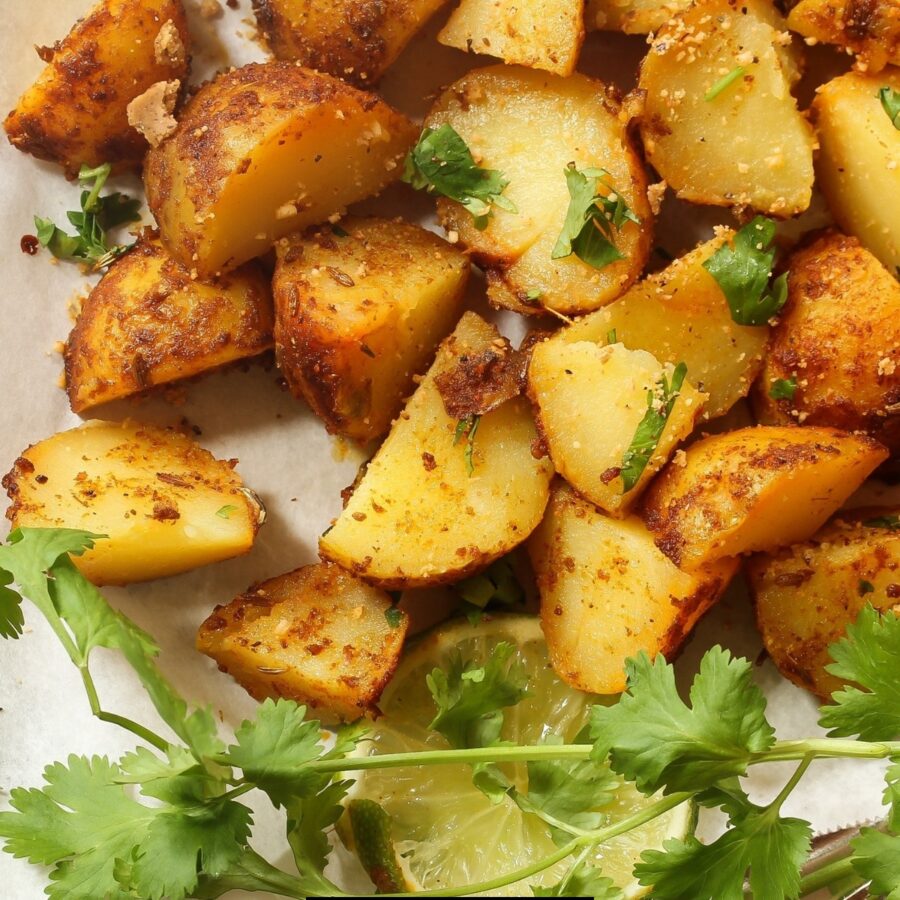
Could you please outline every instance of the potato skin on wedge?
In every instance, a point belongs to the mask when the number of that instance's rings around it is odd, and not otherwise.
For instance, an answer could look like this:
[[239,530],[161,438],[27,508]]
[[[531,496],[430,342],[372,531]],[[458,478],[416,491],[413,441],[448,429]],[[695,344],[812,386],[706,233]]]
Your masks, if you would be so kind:
[[398,609],[387,616],[393,605],[388,594],[364,583],[336,565],[323,563],[304,567],[259,583],[226,605],[218,605],[197,631],[197,648],[210,657],[256,699],[285,697],[307,705],[324,721],[352,721],[363,714],[377,714],[377,701],[398,663],[408,624],[408,617]]

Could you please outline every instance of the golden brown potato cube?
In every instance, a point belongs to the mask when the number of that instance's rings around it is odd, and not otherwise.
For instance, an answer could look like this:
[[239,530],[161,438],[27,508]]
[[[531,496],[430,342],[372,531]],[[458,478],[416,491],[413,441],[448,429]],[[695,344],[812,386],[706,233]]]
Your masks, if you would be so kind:
[[435,361],[353,491],[341,515],[320,540],[320,554],[388,590],[453,582],[482,568],[526,539],[541,519],[548,497],[552,466],[547,458],[536,458],[531,449],[537,435],[526,398],[514,397],[481,417],[474,432],[463,430],[447,412],[435,379],[454,368],[462,357],[485,353],[499,342],[499,332],[476,314],[466,312],[453,334],[442,344]]
[[789,261],[788,301],[779,318],[754,395],[760,420],[778,424],[799,423],[837,427],[849,431],[865,431],[892,450],[900,450],[900,284],[856,239],[832,231],[792,255]]
[[844,231],[855,235],[892,273],[900,271],[900,206],[896,199],[900,194],[900,133],[880,103],[879,92],[884,86],[900,93],[900,71],[891,68],[874,77],[850,73],[834,79],[818,89],[813,107],[820,147],[817,163],[818,182],[835,219]]
[[32,86],[20,98],[15,108],[3,123],[11,145],[38,158],[59,163],[70,177],[76,176],[82,163],[92,167],[111,162],[116,170],[138,168],[149,144],[128,122],[127,105],[157,82],[186,79],[189,68],[189,34],[182,0],[100,0],[58,45],[38,49],[47,65]]
[[571,343],[551,340],[534,346],[528,371],[528,394],[535,407],[538,427],[557,472],[563,476],[578,492],[610,514],[624,516],[680,442],[690,434],[702,410],[705,396],[692,386],[689,371],[662,429],[643,471],[633,484],[625,484],[623,467],[637,431],[648,412],[648,397],[657,406],[666,404],[669,395],[661,391],[662,379],[671,384],[674,367],[661,365],[653,355],[641,350],[629,350],[619,343],[602,347],[592,342]]
[[413,385],[413,376],[427,367],[439,342],[451,331],[459,317],[470,266],[465,255],[432,233],[397,220],[372,219],[343,219],[339,228],[324,227],[308,234],[287,236],[276,244],[277,262],[273,284],[276,304],[276,349],[279,366],[292,392],[305,398],[330,431],[363,441],[384,435]]
[[584,0],[465,0],[461,1],[438,36],[440,43],[462,50],[499,57],[507,63],[541,69],[565,76],[574,72],[584,36]]
[[636,515],[620,519],[608,517],[561,482],[555,482],[545,519],[528,542],[541,596],[541,619],[552,665],[559,676],[577,689],[600,694],[620,693],[626,688],[625,661],[644,650],[652,658],[659,654],[672,658],[698,621],[721,596],[738,567],[737,559],[722,559],[689,574],[680,570],[655,546],[653,536]]
[[257,498],[244,488],[233,461],[219,460],[188,437],[174,431],[130,421],[122,423],[91,421],[26,448],[2,482],[12,503],[5,514],[14,527],[73,528],[107,537],[73,562],[95,584],[121,584],[164,577],[249,552],[265,514]]
[[262,270],[254,262],[210,282],[192,279],[189,271],[166,252],[156,236],[144,234],[132,250],[114,262],[84,302],[65,348],[66,386],[72,411],[77,412],[172,381],[198,375],[234,361],[259,354],[272,347],[273,313],[269,285]]
[[586,0],[585,9],[586,26],[588,30],[600,30],[621,31],[628,34],[647,34],[656,31],[674,15],[688,7],[692,0]]
[[285,697],[307,705],[326,721],[351,721],[365,714],[377,713],[377,701],[399,661],[409,617],[393,607],[388,594],[368,585],[334,564],[323,563],[304,567],[257,584],[226,605],[217,607],[198,629],[197,649],[209,656],[255,698]]
[[691,570],[715,560],[752,551],[770,551],[808,538],[831,516],[888,454],[886,449],[870,438],[821,427],[758,426],[706,437],[688,447],[684,459],[668,464],[644,497],[643,516],[660,549],[680,567]]
[[356,89],[339,80],[286,62],[253,63],[224,73],[202,86],[185,106],[174,134],[146,156],[145,181],[148,203],[158,223],[164,245],[177,259],[202,275],[218,274],[266,252],[276,239],[298,229],[323,221],[349,204],[375,193],[400,176],[402,159],[417,134],[411,122],[375,96]]
[[301,65],[336,76],[362,87],[374,84],[396,59],[413,36],[446,0],[320,0],[252,0],[253,9],[260,29],[276,58],[284,60],[295,60]]
[[701,0],[667,22],[656,35],[642,65],[639,85],[647,93],[640,130],[650,162],[681,198],[695,203],[753,209],[786,219],[809,207],[813,182],[813,134],[790,92],[796,65],[780,38],[785,25],[774,16],[772,5],[753,0],[738,5],[725,0]]
[[[438,213],[446,230],[456,233],[480,265],[487,269],[491,303],[525,313],[540,313],[544,307],[570,314],[592,310],[615,299],[638,278],[649,255],[653,217],[646,196],[647,176],[619,114],[612,90],[579,74],[563,78],[520,67],[498,66],[475,70],[446,90],[429,115],[425,124],[435,128],[448,123],[461,135],[481,167],[499,170],[509,182],[503,193],[517,208],[517,213],[494,207],[486,228],[479,231],[468,211],[460,204],[445,198],[438,199]],[[605,182],[619,193],[643,224],[627,221],[615,235],[616,247],[624,257],[598,270],[572,255],[554,260],[551,255],[563,226],[570,199],[564,170],[571,161],[581,170],[595,166],[606,170]]]

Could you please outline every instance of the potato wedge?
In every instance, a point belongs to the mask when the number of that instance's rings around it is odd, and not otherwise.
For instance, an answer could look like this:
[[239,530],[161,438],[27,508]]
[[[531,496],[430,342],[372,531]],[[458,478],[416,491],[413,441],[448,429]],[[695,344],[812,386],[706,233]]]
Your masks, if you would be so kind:
[[439,43],[465,51],[492,55],[506,62],[544,70],[563,76],[573,74],[584,37],[584,0],[477,0],[462,0],[438,36]]
[[818,183],[835,219],[844,231],[855,235],[892,272],[900,271],[900,206],[896,199],[900,194],[900,135],[881,105],[878,94],[884,85],[900,92],[900,70],[888,69],[876,77],[850,73],[834,79],[818,89],[813,108],[820,145],[817,166]]
[[249,552],[265,514],[256,496],[245,490],[232,461],[222,461],[182,434],[146,424],[91,421],[77,428],[57,434],[27,448],[1,482],[12,502],[6,514],[13,527],[59,527],[81,529],[108,537],[73,562],[93,584],[121,584],[164,577]]
[[[435,128],[447,122],[461,135],[482,167],[500,170],[510,182],[503,193],[517,208],[517,213],[495,208],[486,228],[480,231],[463,206],[445,198],[438,199],[438,212],[445,229],[458,234],[461,242],[489,274],[489,298],[494,305],[534,314],[546,307],[565,313],[587,312],[616,299],[640,274],[650,252],[652,215],[646,195],[647,176],[618,113],[619,108],[611,89],[578,74],[565,79],[520,67],[499,66],[475,70],[444,91],[425,122]],[[564,169],[572,161],[578,168],[601,167],[609,173],[605,181],[616,189],[643,223],[639,226],[627,221],[616,234],[616,246],[625,258],[596,270],[573,255],[555,260],[550,256],[561,231],[570,200]]]
[[305,235],[291,235],[276,243],[277,262],[273,284],[276,301],[276,349],[279,366],[292,392],[304,398],[331,431],[365,442],[386,433],[413,384],[413,377],[429,365],[438,344],[452,329],[460,314],[470,266],[465,255],[432,233],[397,220],[344,218],[339,229],[322,228]]
[[[900,446],[900,284],[856,239],[831,231],[793,254],[789,261],[788,302],[779,319],[754,396],[760,421],[781,424],[796,422],[867,432],[896,453]],[[796,386],[792,397],[775,397],[786,381]]]
[[645,650],[652,658],[659,654],[671,659],[698,621],[721,596],[739,566],[736,559],[721,559],[689,574],[680,570],[655,546],[653,536],[636,515],[617,520],[602,513],[561,482],[554,483],[546,517],[527,543],[541,593],[541,619],[552,665],[559,676],[573,687],[593,693],[610,694],[622,692],[626,687],[625,660]]
[[72,411],[79,413],[100,404],[131,395],[157,385],[197,375],[234,361],[256,355],[272,347],[273,313],[269,285],[262,270],[254,262],[209,283],[191,278],[188,270],[167,253],[155,235],[145,233],[130,252],[114,262],[84,302],[65,348],[66,386]]
[[339,518],[320,540],[320,554],[382,587],[396,589],[451,582],[479,570],[526,539],[540,520],[547,502],[552,467],[546,458],[536,459],[531,450],[537,435],[526,398],[516,397],[481,417],[474,437],[458,434],[458,422],[447,414],[435,380],[441,373],[449,371],[461,357],[487,351],[499,337],[497,330],[472,312],[465,314],[454,332],[442,345],[435,361],[354,490]]
[[585,22],[588,30],[598,30],[621,31],[628,34],[648,34],[656,31],[674,15],[688,7],[693,0],[586,0],[585,9]]
[[268,697],[285,697],[307,705],[325,722],[351,721],[363,715],[377,713],[377,700],[399,661],[409,617],[393,607],[388,594],[363,582],[337,566],[325,563],[307,566],[257,584],[226,605],[218,605],[197,631],[197,649],[209,656],[258,701]]
[[129,103],[157,82],[186,79],[189,69],[189,34],[182,0],[100,0],[57,46],[38,49],[47,64],[33,85],[25,92],[3,122],[11,145],[40,159],[60,163],[69,177],[75,177],[83,163],[92,167],[108,162],[117,170],[138,169],[148,147],[146,140],[129,124],[126,111]]
[[534,405],[538,427],[557,471],[582,495],[611,515],[624,516],[681,441],[691,433],[707,396],[696,390],[688,379],[684,382],[651,455],[637,481],[626,490],[622,470],[624,459],[648,410],[648,396],[663,404],[669,398],[660,391],[662,379],[672,380],[673,366],[663,366],[649,352],[628,349],[618,343],[602,347],[592,342],[573,343],[550,340],[534,346],[528,371],[528,394]]
[[402,159],[417,134],[411,122],[382,101],[339,80],[284,62],[253,63],[224,73],[200,88],[183,110],[176,133],[147,155],[145,181],[148,203],[158,223],[164,245],[177,259],[202,275],[219,274],[263,253],[282,235],[321,222],[350,203],[374,194],[400,175]]
[[725,0],[699,0],[660,28],[641,67],[639,87],[648,93],[640,122],[643,141],[650,162],[681,198],[696,203],[752,209],[783,218],[799,214],[809,206],[814,175],[812,156],[814,136],[790,92],[797,69],[789,48],[780,43],[784,24],[776,17],[771,4],[754,0],[738,5]]
[[644,499],[643,516],[660,549],[680,567],[691,570],[718,559],[753,551],[770,551],[808,538],[831,516],[888,454],[886,449],[869,437],[852,435],[834,429],[815,427],[758,426],[706,437],[689,446],[682,466],[670,463],[651,486]]

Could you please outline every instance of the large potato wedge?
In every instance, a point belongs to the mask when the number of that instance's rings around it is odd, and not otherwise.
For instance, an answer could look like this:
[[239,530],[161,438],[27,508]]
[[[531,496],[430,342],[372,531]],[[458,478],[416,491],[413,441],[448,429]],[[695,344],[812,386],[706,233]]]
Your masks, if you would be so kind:
[[719,599],[739,566],[736,559],[723,559],[690,573],[681,571],[655,546],[653,536],[636,515],[619,520],[606,516],[559,481],[553,487],[546,517],[527,543],[541,594],[541,618],[551,662],[558,675],[577,689],[602,694],[619,693],[626,688],[625,660],[641,652],[672,658],[703,614]]
[[292,392],[305,398],[331,431],[365,441],[385,434],[413,384],[413,377],[427,367],[439,342],[449,333],[459,317],[470,265],[464,254],[432,233],[398,220],[372,219],[342,219],[340,230],[325,227],[308,234],[285,237],[276,244],[277,262],[273,283],[276,306],[276,349],[279,366]]
[[702,410],[706,395],[693,388],[689,372],[640,477],[627,491],[622,475],[623,460],[644,417],[648,414],[648,397],[657,403],[665,400],[658,389],[663,378],[671,382],[673,369],[662,365],[649,352],[628,349],[618,343],[602,347],[592,342],[571,343],[551,340],[534,346],[528,370],[528,394],[535,407],[537,424],[557,472],[563,476],[578,492],[610,514],[624,516],[681,441],[690,434]]
[[393,589],[451,582],[482,568],[526,539],[539,522],[547,502],[552,467],[547,459],[534,458],[531,447],[537,436],[527,399],[515,397],[482,416],[471,444],[458,433],[458,422],[447,414],[435,378],[452,369],[460,358],[488,351],[499,337],[497,330],[472,312],[465,314],[453,334],[443,343],[433,364],[362,477],[334,525],[320,540],[320,554],[374,583]]
[[[443,92],[425,122],[433,128],[448,123],[464,138],[480,166],[501,171],[510,182],[503,193],[517,208],[517,213],[495,208],[485,230],[479,230],[465,207],[444,197],[438,200],[438,213],[446,230],[458,234],[461,242],[488,272],[490,302],[525,313],[540,313],[544,307],[567,313],[587,312],[615,299],[639,276],[650,252],[652,216],[646,194],[646,173],[629,137],[611,89],[580,75],[563,78],[520,67],[496,66],[473,71]],[[597,270],[573,256],[552,260],[551,253],[562,228],[570,200],[564,170],[571,161],[580,169],[599,166],[609,172],[607,179],[641,220],[641,226],[627,221],[616,237],[617,247],[625,258]]]
[[759,426],[706,437],[689,446],[681,465],[670,463],[651,486],[644,498],[643,516],[660,549],[679,566],[691,570],[715,560],[752,551],[770,551],[808,538],[830,517],[889,453],[871,438],[847,434],[832,428]]
[[118,170],[138,168],[149,146],[145,140],[128,122],[127,105],[156,82],[186,79],[189,67],[189,34],[182,0],[100,0],[58,45],[40,51],[48,64],[3,122],[11,145],[38,158],[59,163],[72,178],[83,164],[93,167],[109,162]]
[[585,23],[588,30],[600,30],[621,31],[628,34],[648,34],[656,31],[674,15],[689,6],[692,0],[586,0],[585,9]]
[[199,89],[184,108],[176,132],[146,157],[145,180],[148,203],[158,223],[164,244],[177,259],[202,275],[219,274],[265,252],[276,239],[298,229],[323,221],[349,204],[375,193],[400,175],[402,159],[416,135],[412,123],[375,96],[356,89],[335,78],[310,71],[289,62],[254,63],[225,72]]
[[[786,219],[809,207],[813,182],[813,133],[790,93],[796,66],[780,37],[783,27],[770,4],[755,0],[737,4],[724,0],[699,0],[660,28],[641,67],[639,86],[647,93],[640,130],[650,162],[682,199],[697,203],[753,209]],[[724,88],[722,78],[737,76]]]
[[[855,239],[832,231],[792,255],[789,261],[788,301],[779,318],[755,392],[756,408],[761,421],[783,424],[794,422],[866,432],[895,452],[900,450],[900,283]],[[792,397],[771,397],[779,379],[797,385]]]
[[351,721],[362,715],[377,713],[376,702],[398,663],[409,618],[399,610],[393,611],[389,595],[364,583],[336,565],[325,563],[308,566],[257,584],[226,605],[218,605],[197,631],[197,648],[211,658],[255,698],[285,697],[307,705],[326,721]]
[[254,262],[210,282],[191,279],[189,271],[166,252],[156,236],[144,234],[132,250],[114,262],[84,302],[65,348],[66,386],[72,411],[80,412],[108,401],[128,396],[154,386],[203,373],[230,362],[262,353],[272,347],[273,313],[269,285],[262,270]]
[[132,422],[118,423],[94,421],[29,446],[1,482],[12,502],[6,514],[13,526],[73,528],[108,536],[73,562],[95,584],[122,584],[167,576],[249,552],[264,514],[259,502],[245,489],[232,461],[221,461],[190,439],[174,431]]
[[900,271],[900,206],[896,199],[900,194],[900,134],[881,105],[878,94],[884,85],[900,92],[900,70],[889,69],[874,77],[851,73],[836,78],[819,88],[813,106],[820,147],[817,163],[818,183],[836,220],[843,230],[856,236],[892,272]]

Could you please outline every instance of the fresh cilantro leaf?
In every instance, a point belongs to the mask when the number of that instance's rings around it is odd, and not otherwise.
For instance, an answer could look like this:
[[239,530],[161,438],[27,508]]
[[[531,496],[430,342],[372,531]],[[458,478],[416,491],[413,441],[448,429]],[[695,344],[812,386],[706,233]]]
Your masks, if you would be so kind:
[[21,597],[17,592],[9,587],[13,580],[11,573],[0,571],[0,635],[4,638],[16,638],[23,633],[24,623],[24,617],[21,606]]
[[890,807],[887,819],[888,827],[895,832],[900,832],[900,758],[895,757],[886,772],[886,786],[883,797],[884,804]]
[[727,299],[732,318],[738,325],[763,326],[781,310],[787,299],[787,272],[769,284],[776,251],[771,246],[775,232],[775,223],[764,217],[758,216],[736,233],[732,246],[725,242],[703,265],[716,281]]
[[900,530],[900,516],[893,514],[868,519],[863,522],[864,527],[877,528],[883,528],[891,530]]
[[663,372],[655,386],[647,392],[647,409],[635,432],[631,442],[624,455],[620,474],[623,482],[623,493],[627,493],[635,487],[654,453],[679,395],[687,372],[686,364],[682,362],[675,367],[670,382]]
[[624,900],[624,895],[619,887],[610,879],[602,875],[600,870],[582,863],[578,865],[558,883],[549,887],[531,886],[534,897],[588,897],[594,900]]
[[287,834],[298,870],[306,883],[315,886],[310,892],[314,895],[333,895],[341,892],[322,874],[332,848],[326,831],[334,825],[344,812],[342,802],[353,782],[347,780],[330,783],[320,791],[311,795],[288,800],[286,806],[288,823]]
[[523,603],[525,595],[508,555],[497,560],[481,573],[456,583],[452,588],[462,599],[463,610],[473,625],[480,621],[484,610],[491,604],[508,608]]
[[880,100],[882,107],[893,125],[896,129],[900,130],[900,93],[889,86],[882,86],[877,95]]
[[474,457],[473,459],[475,437],[482,416],[473,414],[473,415],[460,419],[457,423],[454,438],[454,446],[465,436],[466,442],[464,456],[469,477],[474,473]]
[[403,611],[394,606],[392,606],[385,610],[385,618],[391,628],[399,628],[405,615]]
[[787,379],[776,379],[771,386],[769,390],[769,397],[776,400],[786,399],[784,400],[793,400],[798,386],[796,379],[792,376]]
[[617,333],[615,328],[608,331],[606,336],[606,340],[607,344],[613,344],[617,343]]
[[192,804],[216,796],[224,791],[223,782],[209,771],[187,748],[170,745],[164,758],[144,747],[138,747],[118,760],[121,773],[115,780],[117,784],[139,784],[142,795],[173,804]]
[[871,880],[869,887],[869,896],[882,897],[888,900],[900,900],[900,836],[885,833],[873,828],[863,828],[858,836],[849,843],[852,849],[852,864],[855,870],[866,879]]
[[229,504],[223,506],[216,511],[216,516],[227,520],[230,518],[231,514],[238,510],[237,506]]
[[744,75],[746,70],[743,66],[737,66],[716,82],[707,92],[704,97],[705,102],[710,102],[714,100]]

